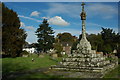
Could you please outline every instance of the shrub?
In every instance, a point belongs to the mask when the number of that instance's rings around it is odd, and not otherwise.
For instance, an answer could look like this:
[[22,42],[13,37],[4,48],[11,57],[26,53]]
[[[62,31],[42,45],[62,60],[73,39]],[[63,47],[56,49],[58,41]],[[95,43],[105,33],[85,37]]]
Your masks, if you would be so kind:
[[24,55],[28,55],[30,54],[26,51],[22,51],[22,53],[20,54]]

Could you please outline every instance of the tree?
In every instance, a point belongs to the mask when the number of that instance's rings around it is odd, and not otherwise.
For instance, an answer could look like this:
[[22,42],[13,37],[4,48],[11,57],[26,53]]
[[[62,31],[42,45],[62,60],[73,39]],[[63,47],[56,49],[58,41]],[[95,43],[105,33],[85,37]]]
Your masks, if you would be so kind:
[[59,55],[63,50],[63,48],[60,43],[55,43],[54,45],[54,49],[58,51],[57,52]]
[[[104,43],[103,46],[104,44],[103,52],[104,52],[108,53],[113,51],[116,47],[115,40],[116,35],[115,31],[112,30],[114,29],[107,28],[103,28],[102,26],[102,32],[101,33],[103,41],[104,39]],[[107,48],[108,48],[108,49],[107,50]]]
[[2,21],[2,51],[5,52],[6,55],[8,55],[12,57],[20,56],[20,54],[22,51],[23,44],[25,43],[25,38],[26,40],[27,35],[24,30],[20,28],[20,21],[18,17],[16,16],[18,16],[17,13],[12,10],[11,10],[4,6],[6,5],[2,4],[2,18],[3,16]]
[[97,51],[100,51],[101,49],[102,43],[103,45],[103,40],[101,34],[96,34],[98,35],[94,34],[89,34],[91,35],[87,35],[89,36],[87,37],[91,44],[92,48],[93,49]]
[[76,40],[73,44],[71,50],[77,50],[77,45],[79,42],[79,40]]
[[74,41],[73,36],[69,33],[65,33],[67,32],[60,34],[57,35],[61,43],[62,42],[73,42]]
[[54,35],[54,33],[51,27],[49,27],[49,25],[46,19],[44,19],[42,23],[43,24],[40,24],[38,29],[36,30],[36,34],[38,39],[37,43],[38,41],[36,48],[37,46],[37,50],[40,51],[46,52],[48,50],[52,48],[53,48],[53,44],[55,40],[54,39],[53,33]]

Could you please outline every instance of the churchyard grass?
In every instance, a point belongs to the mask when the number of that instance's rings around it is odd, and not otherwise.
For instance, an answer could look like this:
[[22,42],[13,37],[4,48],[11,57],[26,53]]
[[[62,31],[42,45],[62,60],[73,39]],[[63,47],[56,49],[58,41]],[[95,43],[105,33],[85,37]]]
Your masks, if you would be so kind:
[[[29,57],[23,57],[9,58],[3,58],[2,61],[2,68],[3,74],[9,73],[10,72],[23,71],[35,69],[47,67],[51,67],[49,66],[54,65],[58,63],[58,62],[63,58],[59,57],[54,60],[50,59],[50,56],[46,55],[43,56],[45,57],[39,57],[35,54],[32,54],[34,55],[30,55]],[[32,57],[34,60],[34,62],[32,62]]]
[[[118,66],[118,67],[114,69],[104,76],[104,78],[118,78],[119,77],[120,79],[120,64]],[[120,59],[119,57],[118,61],[119,59],[119,63],[120,63]]]
[[[54,59],[51,59],[51,57],[47,55],[44,55],[44,57],[38,57],[38,56],[34,54],[35,55],[31,55],[28,57],[24,57],[10,58],[6,58],[0,59],[0,62],[2,59],[2,71],[3,75],[10,72],[14,72],[25,71],[33,70],[41,68],[45,68],[46,66],[46,68],[52,66],[50,65],[54,65],[61,61],[63,57],[59,57]],[[26,78],[55,78],[59,77],[59,78],[62,76],[50,76],[52,75],[36,72],[35,71],[33,75],[33,72],[31,75],[31,73],[27,75],[25,74],[26,75],[16,77],[17,79]],[[118,78],[116,77],[120,76],[120,63],[119,66],[115,69],[111,71],[104,76],[104,78]],[[32,58],[34,58],[34,62],[32,62]],[[120,59],[119,60],[120,62]]]

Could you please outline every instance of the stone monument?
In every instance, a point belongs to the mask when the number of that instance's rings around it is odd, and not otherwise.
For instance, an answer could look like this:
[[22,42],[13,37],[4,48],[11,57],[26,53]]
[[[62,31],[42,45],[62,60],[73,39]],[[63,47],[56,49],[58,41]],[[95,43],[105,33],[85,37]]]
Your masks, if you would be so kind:
[[102,54],[96,54],[96,51],[95,50],[91,50],[91,45],[89,41],[87,40],[86,35],[85,23],[86,17],[86,12],[84,11],[84,7],[85,3],[83,3],[81,4],[82,8],[82,11],[80,15],[81,16],[82,24],[82,37],[80,41],[77,45],[77,50],[74,50],[72,54],[68,54],[68,57],[67,58],[63,58],[62,63],[61,61],[59,65],[55,65],[50,68],[53,69],[65,71],[69,71],[82,72],[98,73],[103,74],[103,75],[99,77],[102,77],[105,73],[114,68],[115,68],[115,66],[119,63],[115,60],[111,63],[110,61],[106,59],[107,57]]

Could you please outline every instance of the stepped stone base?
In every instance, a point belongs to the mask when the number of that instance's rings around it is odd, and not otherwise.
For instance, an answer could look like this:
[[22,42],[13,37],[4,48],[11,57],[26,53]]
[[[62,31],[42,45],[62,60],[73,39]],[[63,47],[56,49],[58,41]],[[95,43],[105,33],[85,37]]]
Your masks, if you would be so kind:
[[106,73],[111,70],[115,68],[118,64],[117,57],[114,57],[116,58],[112,61],[110,61],[106,59],[108,57],[104,56],[102,55],[104,54],[96,54],[96,51],[94,50],[87,50],[83,51],[82,49],[82,51],[78,50],[74,51],[73,51],[74,53],[73,54],[69,54],[67,58],[63,58],[62,62],[61,62],[57,65],[55,65],[51,66],[51,69],[53,69],[61,71],[68,71],[83,72],[89,72],[101,74],[101,77]]

